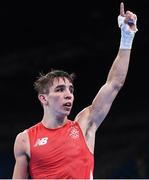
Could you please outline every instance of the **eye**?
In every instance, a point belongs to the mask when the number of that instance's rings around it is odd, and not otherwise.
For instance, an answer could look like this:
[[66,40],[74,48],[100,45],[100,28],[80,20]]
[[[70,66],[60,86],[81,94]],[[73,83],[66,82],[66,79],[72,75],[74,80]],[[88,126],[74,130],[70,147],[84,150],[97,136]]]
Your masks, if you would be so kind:
[[64,88],[60,88],[56,89],[56,92],[63,92],[64,90]]
[[74,94],[72,93],[74,93],[74,88],[72,87],[70,87],[70,93]]
[[64,91],[64,87],[58,87],[57,89],[56,87],[56,92],[63,92]]

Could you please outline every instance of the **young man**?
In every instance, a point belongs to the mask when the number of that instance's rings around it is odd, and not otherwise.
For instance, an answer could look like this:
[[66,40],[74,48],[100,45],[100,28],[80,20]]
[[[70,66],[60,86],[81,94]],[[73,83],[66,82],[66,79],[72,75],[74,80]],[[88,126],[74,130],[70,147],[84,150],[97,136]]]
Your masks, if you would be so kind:
[[70,113],[73,103],[74,98],[73,93],[73,77],[66,72],[57,70],[53,71],[41,76],[35,83],[35,88],[38,92],[38,97],[43,107],[44,113],[42,121],[21,133],[16,138],[14,148],[14,152],[16,160],[15,166],[13,174],[13,179],[26,179],[29,175],[34,179],[88,179],[93,177],[94,162],[93,153],[94,155],[95,136],[97,129],[105,118],[114,100],[124,83],[128,69],[133,39],[137,30],[136,23],[137,19],[136,15],[129,11],[128,10],[125,14],[123,2],[120,5],[120,14],[118,17],[118,23],[121,30],[121,36],[120,47],[116,58],[111,68],[106,82],[101,88],[92,103],[77,115],[74,121],[67,120],[67,117]]

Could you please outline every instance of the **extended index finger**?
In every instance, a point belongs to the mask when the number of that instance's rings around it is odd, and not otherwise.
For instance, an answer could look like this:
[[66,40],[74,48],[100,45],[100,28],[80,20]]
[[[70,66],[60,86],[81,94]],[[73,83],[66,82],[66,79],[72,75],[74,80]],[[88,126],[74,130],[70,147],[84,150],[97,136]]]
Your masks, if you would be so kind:
[[125,16],[124,5],[124,3],[122,1],[120,4],[120,14],[121,16]]

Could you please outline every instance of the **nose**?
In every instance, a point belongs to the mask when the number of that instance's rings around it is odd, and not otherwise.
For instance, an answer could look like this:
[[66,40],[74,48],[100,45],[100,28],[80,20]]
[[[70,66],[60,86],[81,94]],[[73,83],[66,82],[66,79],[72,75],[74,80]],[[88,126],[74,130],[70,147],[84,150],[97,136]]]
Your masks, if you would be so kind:
[[73,94],[69,92],[66,92],[64,96],[65,99],[72,99],[73,98]]
[[66,99],[72,99],[72,95],[70,93],[68,96],[68,94],[63,97]]

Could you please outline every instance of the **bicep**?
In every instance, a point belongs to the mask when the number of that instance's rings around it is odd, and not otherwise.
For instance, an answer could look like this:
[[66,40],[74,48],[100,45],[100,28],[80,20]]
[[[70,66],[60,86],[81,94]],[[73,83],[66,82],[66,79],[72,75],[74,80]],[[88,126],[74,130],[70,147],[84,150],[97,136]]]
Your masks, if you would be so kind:
[[112,84],[108,83],[104,84],[106,85],[103,85],[94,99],[91,105],[87,107],[79,113],[75,119],[80,125],[84,132],[86,133],[86,131],[90,128],[94,131],[98,130],[97,129],[100,125],[106,116],[109,111],[112,104],[119,90],[118,88],[114,88]]
[[19,179],[24,178],[24,179],[28,177],[28,158],[26,154],[25,148],[24,141],[22,138],[22,136],[23,135],[19,134],[16,139],[15,142],[14,146],[14,150],[15,160],[16,160],[14,169],[13,174],[13,179]]
[[28,161],[26,156],[25,155],[21,155],[16,157],[16,161],[13,174],[13,179],[23,179],[21,178],[26,179],[28,176]]
[[113,87],[113,85],[109,83],[106,83],[106,84],[102,86],[92,103],[91,107],[89,119],[94,122],[95,122],[95,123],[98,129],[99,126],[102,122],[108,113],[113,102],[119,90],[118,88]]

